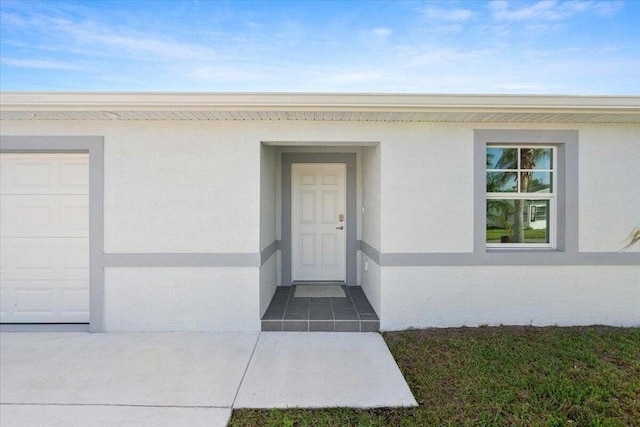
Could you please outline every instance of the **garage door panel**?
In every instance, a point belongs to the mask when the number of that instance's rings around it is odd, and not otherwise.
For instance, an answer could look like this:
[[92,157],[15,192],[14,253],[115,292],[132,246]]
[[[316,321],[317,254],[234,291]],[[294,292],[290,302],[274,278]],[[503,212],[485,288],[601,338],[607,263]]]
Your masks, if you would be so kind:
[[88,195],[66,195],[62,196],[48,195],[1,195],[0,200],[0,236],[5,237],[88,237],[89,233],[88,214]]
[[2,193],[5,194],[5,191],[21,193],[41,193],[38,189],[45,188],[51,188],[51,184],[53,177],[53,164],[44,159],[11,159],[11,155],[3,155]]
[[88,239],[82,238],[0,238],[0,269],[3,280],[89,280],[89,244]]
[[7,280],[2,282],[2,298],[0,315],[2,323],[84,323],[89,321],[89,300],[88,281],[17,281]]
[[83,159],[71,160],[66,160],[60,163],[60,176],[59,187],[66,189],[74,194],[87,194],[86,190],[88,187],[89,182],[88,169],[88,158]]
[[0,160],[0,323],[87,323],[89,319],[89,159],[87,154],[73,153],[2,153]]
[[85,281],[78,289],[70,288],[66,288],[62,290],[61,301],[61,311],[66,315],[88,315],[89,299],[89,293]]
[[54,306],[57,305],[55,300],[57,295],[54,294],[54,290],[48,287],[50,282],[46,282],[46,288],[37,287],[32,284],[28,285],[16,286],[13,290],[15,307],[14,311],[27,314],[51,315],[54,311]]
[[84,154],[30,154],[6,153],[0,156],[0,167],[1,173],[0,194],[88,194],[88,183],[89,179],[88,168],[88,156]]

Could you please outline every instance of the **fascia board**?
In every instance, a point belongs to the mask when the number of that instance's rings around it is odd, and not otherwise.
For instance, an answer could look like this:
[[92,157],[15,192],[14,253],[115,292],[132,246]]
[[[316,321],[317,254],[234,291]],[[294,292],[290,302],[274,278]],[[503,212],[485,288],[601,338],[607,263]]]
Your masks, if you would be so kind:
[[367,94],[296,93],[142,93],[122,92],[118,93],[96,92],[2,92],[0,96],[0,109],[4,111],[97,111],[101,110],[116,111],[205,111],[338,111],[387,112],[452,112],[569,113],[617,113],[624,114],[640,112],[640,96],[570,96],[530,95],[473,95]]

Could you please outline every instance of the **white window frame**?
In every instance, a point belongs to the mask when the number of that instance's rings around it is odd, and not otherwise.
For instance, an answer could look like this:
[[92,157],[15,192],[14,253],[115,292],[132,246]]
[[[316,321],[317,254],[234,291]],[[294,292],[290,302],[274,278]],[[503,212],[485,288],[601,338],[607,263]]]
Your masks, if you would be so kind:
[[517,177],[517,192],[487,192],[485,187],[485,221],[486,219],[486,201],[489,200],[549,200],[549,208],[547,212],[547,218],[549,239],[549,243],[486,243],[486,228],[485,231],[485,241],[487,249],[528,249],[534,248],[547,249],[557,249],[557,235],[558,217],[557,208],[558,186],[558,155],[556,146],[537,143],[518,142],[510,144],[498,143],[487,143],[485,150],[492,148],[524,148],[547,149],[552,150],[551,163],[551,169],[534,169],[535,172],[551,172],[551,191],[548,193],[524,193],[520,192],[521,165],[520,155],[517,156],[517,169],[490,169],[485,166],[485,177],[488,172],[515,172]]

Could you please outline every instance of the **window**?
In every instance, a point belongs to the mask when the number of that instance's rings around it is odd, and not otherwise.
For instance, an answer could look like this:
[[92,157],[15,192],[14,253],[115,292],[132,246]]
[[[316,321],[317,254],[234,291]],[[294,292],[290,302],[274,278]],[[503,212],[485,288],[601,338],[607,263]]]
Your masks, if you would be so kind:
[[486,144],[486,247],[534,247],[555,248],[557,176],[556,147],[537,144],[526,145],[504,144]]

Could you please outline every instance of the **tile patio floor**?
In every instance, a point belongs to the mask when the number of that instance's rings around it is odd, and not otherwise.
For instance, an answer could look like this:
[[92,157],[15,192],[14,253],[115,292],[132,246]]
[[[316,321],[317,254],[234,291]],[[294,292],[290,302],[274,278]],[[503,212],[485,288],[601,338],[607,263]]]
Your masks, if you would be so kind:
[[342,286],[347,298],[322,298],[294,297],[296,285],[291,286],[281,286],[277,288],[275,294],[262,319],[261,327],[262,331],[309,332],[375,332],[379,330],[380,321],[360,286]]

